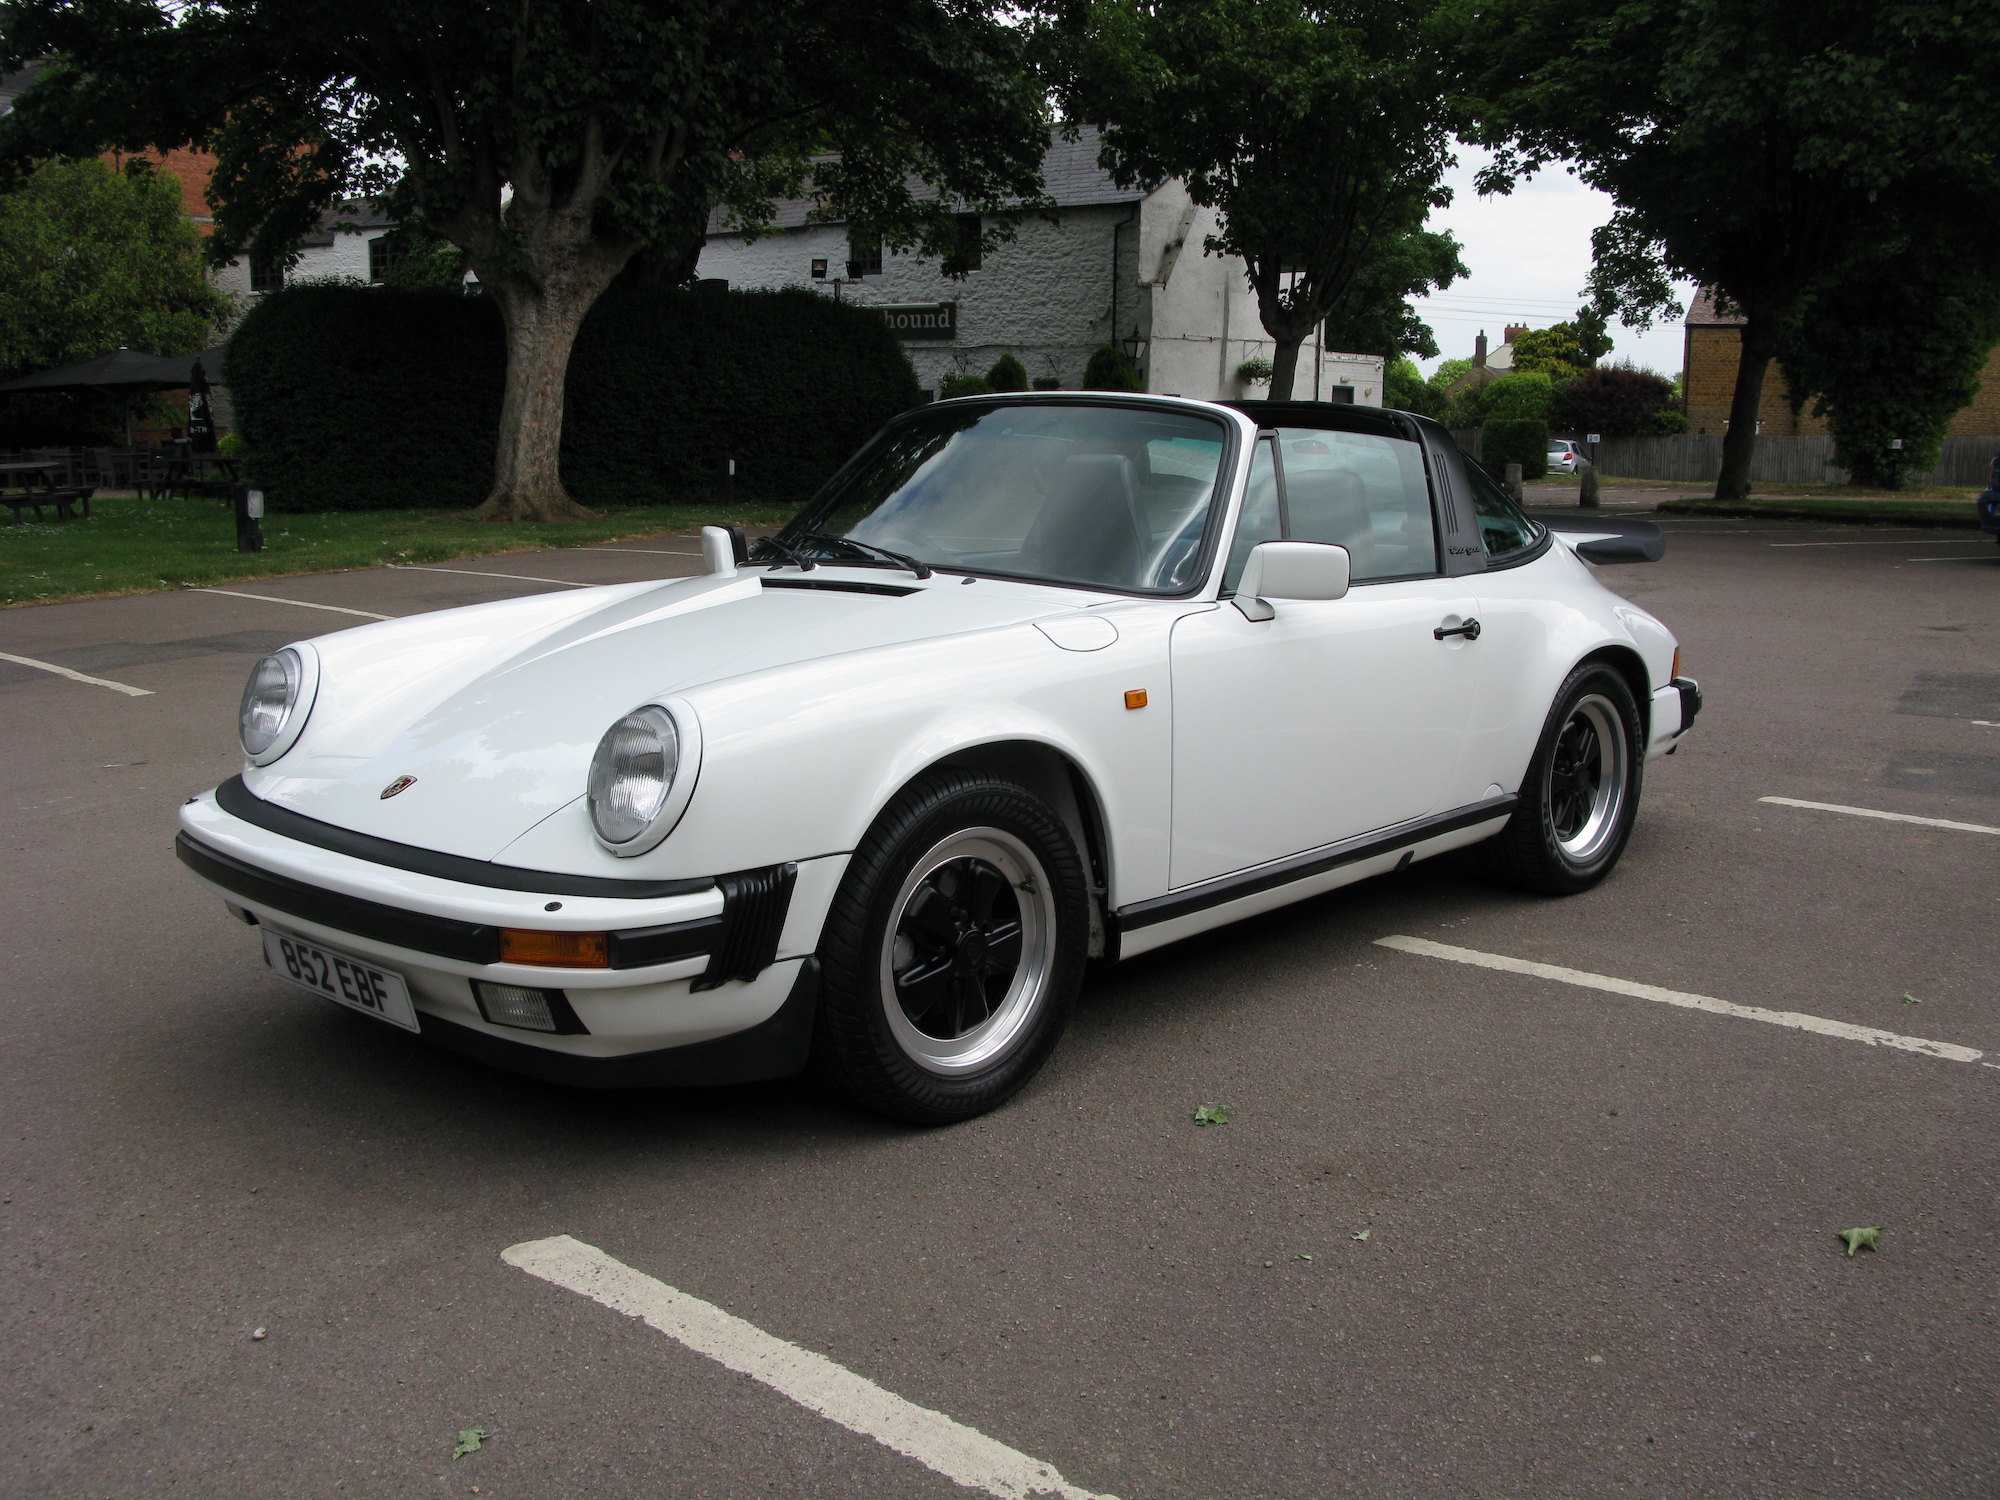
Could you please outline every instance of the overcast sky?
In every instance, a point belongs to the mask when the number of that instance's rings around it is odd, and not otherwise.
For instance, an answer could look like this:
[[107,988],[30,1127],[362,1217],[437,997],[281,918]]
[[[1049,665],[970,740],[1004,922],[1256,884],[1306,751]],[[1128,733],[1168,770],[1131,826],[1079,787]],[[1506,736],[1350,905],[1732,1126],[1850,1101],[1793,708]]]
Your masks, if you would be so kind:
[[[1471,276],[1414,305],[1433,329],[1444,358],[1471,357],[1475,335],[1483,329],[1496,348],[1509,322],[1542,328],[1571,317],[1580,304],[1591,261],[1591,232],[1612,217],[1613,201],[1558,168],[1547,169],[1519,185],[1511,195],[1481,198],[1472,181],[1488,154],[1476,148],[1461,147],[1458,167],[1445,179],[1454,192],[1454,204],[1432,216],[1427,227],[1454,233]],[[1615,343],[1608,360],[1628,359],[1672,377],[1681,372],[1682,328],[1677,320],[1642,333],[1615,323],[1610,331]],[[1678,289],[1684,307],[1692,295],[1692,284]],[[1428,375],[1438,360],[1418,361]]]

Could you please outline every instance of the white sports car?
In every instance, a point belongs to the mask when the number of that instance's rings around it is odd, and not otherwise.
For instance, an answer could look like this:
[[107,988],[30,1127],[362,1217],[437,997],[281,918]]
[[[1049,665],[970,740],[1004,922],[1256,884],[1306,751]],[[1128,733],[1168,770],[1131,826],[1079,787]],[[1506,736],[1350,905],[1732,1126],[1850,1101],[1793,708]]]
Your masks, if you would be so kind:
[[815,1071],[857,1102],[909,1121],[947,1122],[991,1109],[1031,1079],[1057,1043],[1086,969],[1458,847],[1477,843],[1499,875],[1540,892],[1581,892],[1613,869],[1634,822],[1645,761],[1672,750],[1702,701],[1664,625],[1598,584],[1586,563],[1658,556],[1660,536],[1644,522],[1542,523],[1520,512],[1430,420],[1351,406],[1053,393],[944,401],[898,417],[752,555],[723,527],[704,531],[707,576],[576,590],[368,625],[289,646],[257,664],[241,703],[244,772],[182,808],[179,858],[261,936],[273,969],[313,991],[476,1057],[548,1079],[596,1086],[725,1083]]

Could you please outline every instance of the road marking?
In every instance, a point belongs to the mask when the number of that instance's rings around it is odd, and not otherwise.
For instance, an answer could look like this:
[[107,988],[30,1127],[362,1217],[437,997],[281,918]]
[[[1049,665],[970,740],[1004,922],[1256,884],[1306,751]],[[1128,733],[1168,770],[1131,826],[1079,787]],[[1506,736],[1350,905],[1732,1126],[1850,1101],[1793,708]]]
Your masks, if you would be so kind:
[[471,576],[507,579],[515,581],[529,581],[581,588],[597,586],[573,581],[522,575],[505,574],[475,570],[454,569],[419,565],[389,565],[392,569],[406,571],[426,571]]
[[[1772,543],[1766,545],[1779,548],[1872,546],[1905,546],[1910,544],[1911,538],[1897,539],[1875,539],[1856,541],[1833,541],[1802,543]],[[1963,545],[1988,545],[1983,538],[1937,539],[1931,544],[1942,545],[1952,544]]]
[[773,1336],[723,1310],[623,1264],[592,1245],[561,1235],[508,1247],[500,1253],[506,1263],[648,1324],[689,1348],[766,1385],[817,1414],[911,1458],[963,1486],[1011,1500],[1053,1495],[1063,1500],[1117,1500],[1072,1486],[1050,1465],[1012,1449],[940,1413],[913,1404],[820,1355]]
[[1907,558],[1906,562],[1921,563],[1958,562],[1979,562],[1984,563],[1994,560],[1986,555],[1976,557],[1947,557],[1925,558]]
[[647,549],[612,547],[588,548],[592,551],[676,556],[683,557],[701,557],[701,552],[682,549]]
[[1747,1020],[1753,1020],[1852,1041],[1920,1053],[1942,1059],[1971,1063],[1982,1061],[1983,1051],[1800,1013],[1742,1006],[1710,997],[1672,990],[1573,969],[1445,945],[1421,939],[1398,935],[1376,939],[1377,944],[1415,954],[1524,975]]
[[350,608],[275,596],[266,596],[216,588],[197,586],[191,590],[239,598],[282,604],[353,615],[375,620],[390,620],[398,617]]
[[[2000,835],[2000,827],[1916,816],[1851,806],[1769,796],[1760,798],[1760,802],[1792,807],[1833,812],[1862,817],[1992,835]],[[1974,720],[1973,724],[1982,724],[1986,722]]]
[[153,696],[153,690],[142,689],[114,681],[84,674],[62,666],[26,657],[0,652],[0,659],[58,675],[80,683],[108,688],[130,696]]

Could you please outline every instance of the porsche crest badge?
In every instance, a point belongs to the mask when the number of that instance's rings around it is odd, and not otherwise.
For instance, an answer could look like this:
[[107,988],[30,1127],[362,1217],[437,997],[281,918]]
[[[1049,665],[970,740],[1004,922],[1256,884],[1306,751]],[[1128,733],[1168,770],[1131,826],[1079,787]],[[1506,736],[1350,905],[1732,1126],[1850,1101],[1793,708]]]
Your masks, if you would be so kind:
[[417,777],[405,775],[399,777],[390,783],[380,794],[380,799],[385,800],[399,794],[415,783]]

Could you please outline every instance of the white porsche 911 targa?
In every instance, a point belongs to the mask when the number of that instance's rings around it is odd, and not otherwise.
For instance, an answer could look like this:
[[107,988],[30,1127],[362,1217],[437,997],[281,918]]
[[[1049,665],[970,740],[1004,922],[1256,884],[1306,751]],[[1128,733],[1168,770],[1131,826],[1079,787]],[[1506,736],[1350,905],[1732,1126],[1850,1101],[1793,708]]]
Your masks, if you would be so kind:
[[857,1102],[905,1120],[945,1123],[991,1109],[1031,1079],[1057,1044],[1089,959],[1116,960],[1460,846],[1476,845],[1497,875],[1540,892],[1580,893],[1606,877],[1628,842],[1646,761],[1672,750],[1702,702],[1664,625],[1600,585],[1587,564],[1658,557],[1662,539],[1647,523],[1531,519],[1425,418],[1353,406],[1050,393],[934,403],[893,420],[776,534],[749,551],[723,527],[704,531],[706,576],[569,591],[367,625],[291,645],[257,664],[241,702],[244,772],[182,808],[179,858],[260,934],[273,971],[328,998],[477,1057],[547,1079],[594,1086],[727,1083],[815,1071]]

